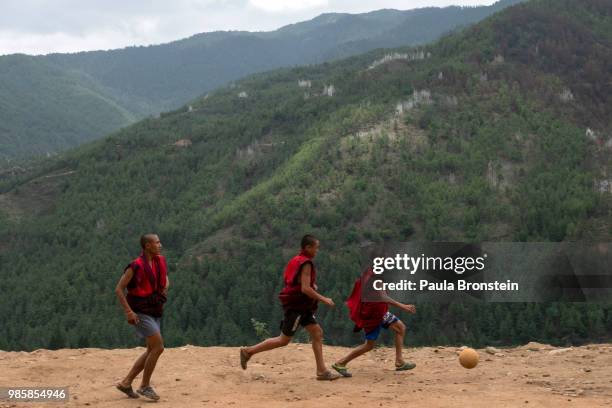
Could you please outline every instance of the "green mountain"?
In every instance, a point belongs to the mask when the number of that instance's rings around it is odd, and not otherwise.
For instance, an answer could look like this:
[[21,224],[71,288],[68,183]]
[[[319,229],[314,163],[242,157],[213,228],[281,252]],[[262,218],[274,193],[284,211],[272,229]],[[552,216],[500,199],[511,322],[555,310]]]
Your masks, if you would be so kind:
[[[503,11],[468,29],[424,47],[377,50],[335,62],[256,74],[212,93],[180,109],[136,123],[108,137],[53,158],[17,175],[3,175],[0,193],[0,349],[30,349],[40,347],[116,347],[135,344],[131,329],[125,322],[112,291],[125,265],[138,254],[138,236],[153,230],[160,235],[170,262],[172,289],[164,323],[166,344],[240,345],[257,340],[250,319],[265,323],[271,333],[276,333],[281,312],[276,299],[285,262],[294,254],[302,233],[315,233],[323,242],[318,263],[320,291],[336,299],[337,309],[321,307],[318,315],[330,344],[352,344],[358,341],[342,304],[359,272],[360,244],[387,240],[484,241],[609,241],[612,235],[611,130],[612,5],[606,1],[536,0]],[[605,340],[612,338],[612,306],[597,304],[467,304],[450,305],[419,304],[417,316],[403,316],[410,328],[410,344],[514,344],[531,340],[561,344]]]
[[136,120],[136,115],[119,104],[106,94],[95,81],[63,69],[41,58],[22,55],[0,56],[0,162],[9,157],[53,153],[109,133]]
[[446,32],[477,21],[517,1],[506,0],[489,7],[465,8],[431,8],[407,11],[385,10],[356,15],[344,14],[326,14],[309,21],[284,27],[276,31],[259,33],[241,32],[218,32],[202,34],[167,44],[144,47],[133,47],[117,50],[29,57],[18,55],[0,57],[0,165],[4,160],[52,153],[98,138],[146,116],[176,108],[213,89],[249,74],[286,66],[310,64],[361,53],[376,48],[425,43],[436,39]]

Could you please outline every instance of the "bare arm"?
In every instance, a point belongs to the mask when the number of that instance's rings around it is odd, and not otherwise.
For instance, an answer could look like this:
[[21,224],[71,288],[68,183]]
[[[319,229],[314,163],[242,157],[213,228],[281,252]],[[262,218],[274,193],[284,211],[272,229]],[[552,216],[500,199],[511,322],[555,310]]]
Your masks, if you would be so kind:
[[166,283],[162,291],[162,294],[165,296],[167,296],[168,290],[170,284],[168,276],[166,274]]
[[127,268],[122,276],[119,281],[115,289],[116,296],[118,297],[120,303],[124,310],[127,319],[129,324],[134,324],[138,323],[138,317],[128,304],[125,294],[126,289],[133,276],[133,271],[131,268]]
[[416,313],[416,309],[414,305],[409,304],[411,305],[401,303],[395,300],[388,296],[386,292],[385,293],[381,295],[382,301],[385,302],[390,305],[398,308],[409,313]]
[[302,268],[300,278],[301,288],[302,292],[311,298],[324,303],[329,306],[333,307],[335,305],[332,299],[321,295],[312,287],[310,283],[311,279],[311,274],[312,268],[310,264],[305,264]]

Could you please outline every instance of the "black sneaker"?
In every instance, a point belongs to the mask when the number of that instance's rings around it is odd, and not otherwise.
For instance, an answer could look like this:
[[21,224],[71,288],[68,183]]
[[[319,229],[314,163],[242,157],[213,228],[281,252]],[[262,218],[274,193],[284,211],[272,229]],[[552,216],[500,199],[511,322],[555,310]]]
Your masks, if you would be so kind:
[[117,389],[125,394],[130,398],[134,398],[133,399],[139,398],[139,395],[134,392],[132,387],[131,386],[125,387],[120,384],[117,384],[116,387]]

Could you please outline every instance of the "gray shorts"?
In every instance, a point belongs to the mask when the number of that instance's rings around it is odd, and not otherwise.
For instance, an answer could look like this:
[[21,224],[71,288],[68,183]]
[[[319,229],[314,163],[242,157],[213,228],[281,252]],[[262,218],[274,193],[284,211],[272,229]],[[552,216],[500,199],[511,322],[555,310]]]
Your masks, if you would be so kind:
[[135,325],[135,329],[138,336],[143,339],[161,332],[161,318],[157,318],[146,314],[136,313],[139,319],[139,323]]

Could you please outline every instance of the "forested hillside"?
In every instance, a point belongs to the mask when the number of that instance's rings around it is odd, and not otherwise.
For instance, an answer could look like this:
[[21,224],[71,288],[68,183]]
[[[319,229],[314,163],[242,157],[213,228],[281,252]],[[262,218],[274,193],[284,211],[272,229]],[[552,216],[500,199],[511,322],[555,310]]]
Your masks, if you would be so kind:
[[135,121],[137,116],[130,110],[122,106],[108,96],[94,80],[64,69],[38,57],[20,55],[0,56],[0,168],[11,158],[49,154],[75,146],[89,140],[101,137]]
[[[536,0],[507,9],[460,33],[423,47],[379,50],[331,63],[273,71],[248,77],[180,109],[135,124],[111,136],[56,157],[19,176],[3,178],[0,189],[0,349],[31,349],[41,347],[117,347],[135,344],[131,329],[125,321],[112,291],[125,265],[138,254],[138,236],[153,230],[160,235],[170,261],[171,291],[164,324],[166,344],[240,345],[257,339],[251,318],[263,323],[276,334],[281,312],[276,300],[284,264],[296,252],[300,236],[307,232],[319,236],[322,246],[318,260],[320,290],[337,301],[333,311],[321,306],[318,315],[330,344],[352,344],[358,341],[343,303],[359,270],[360,244],[387,240],[488,241],[610,241],[612,234],[611,154],[612,150],[612,5],[608,1]],[[409,344],[514,344],[531,340],[563,344],[612,339],[612,306],[599,304],[455,304],[449,305],[419,304],[416,316],[403,316],[410,328]]]
[[430,8],[404,11],[384,10],[361,14],[324,14],[312,20],[287,26],[271,32],[243,32],[235,31],[206,33],[166,44],[107,51],[85,52],[32,57],[20,55],[0,56],[0,167],[11,159],[50,154],[96,139],[147,116],[175,109],[217,87],[247,75],[280,67],[316,63],[365,52],[375,48],[419,44],[435,40],[445,33],[478,21],[519,0],[504,0],[489,7],[467,7]]

